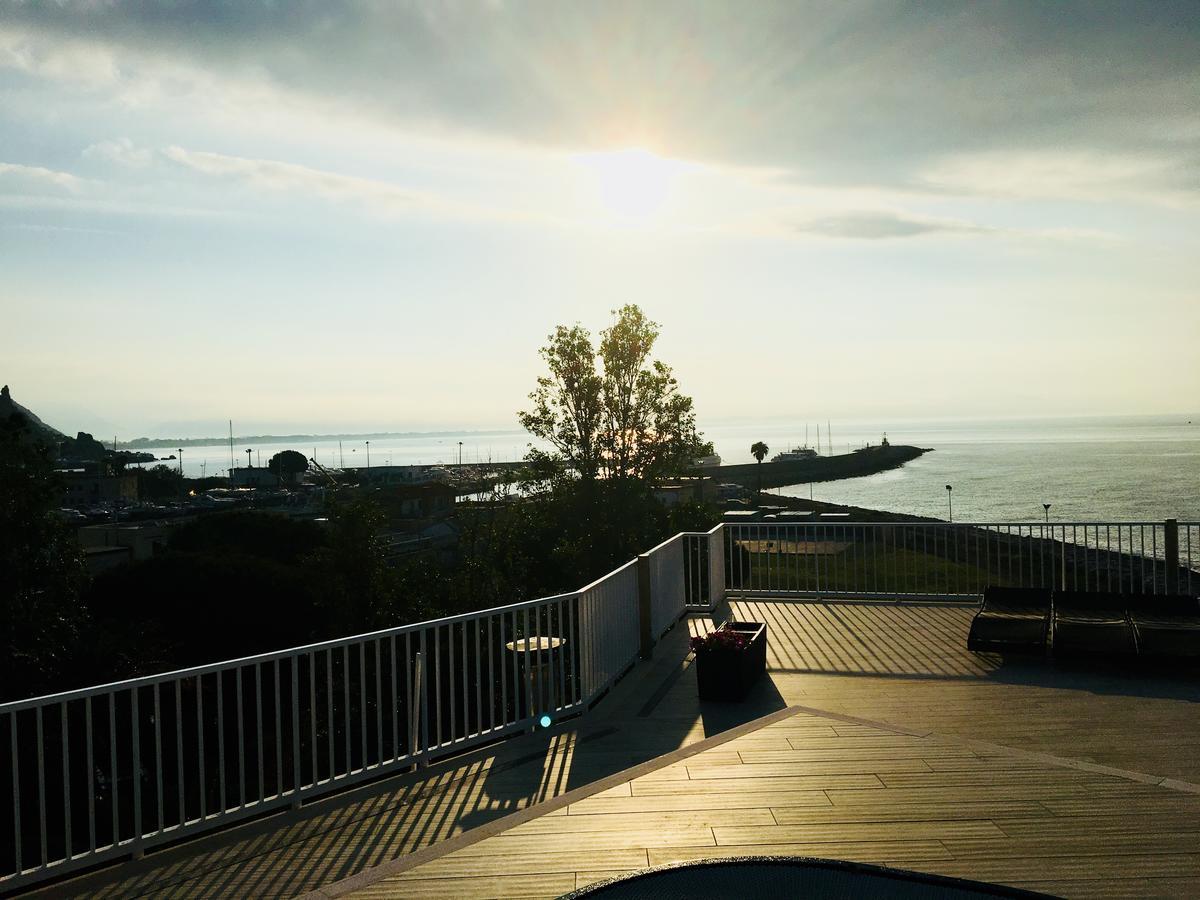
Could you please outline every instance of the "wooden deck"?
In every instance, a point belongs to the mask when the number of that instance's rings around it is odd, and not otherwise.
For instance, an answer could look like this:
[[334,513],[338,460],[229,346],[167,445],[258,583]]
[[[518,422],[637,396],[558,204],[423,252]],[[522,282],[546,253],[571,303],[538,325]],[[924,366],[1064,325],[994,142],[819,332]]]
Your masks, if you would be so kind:
[[807,855],[890,865],[928,872],[1003,883],[1069,896],[1182,896],[1200,891],[1200,795],[999,749],[981,748],[950,738],[901,732],[817,714],[800,712],[652,772],[575,801],[497,834],[349,893],[353,898],[484,897],[552,897],[598,880],[648,866],[698,859],[755,854]]
[[[603,875],[679,859],[765,851],[832,856],[1025,885],[1070,895],[1187,895],[1200,875],[1200,680],[1196,676],[1066,669],[1039,660],[1017,665],[964,650],[970,609],[947,606],[747,601],[719,613],[768,622],[770,675],[744,704],[700,704],[685,655],[687,629],[676,630],[587,716],[418,773],[386,781],[45,889],[52,896],[288,897],[309,892],[371,896],[554,896]],[[744,724],[766,714],[786,717],[761,727]],[[691,619],[692,631],[712,627],[705,619]]]

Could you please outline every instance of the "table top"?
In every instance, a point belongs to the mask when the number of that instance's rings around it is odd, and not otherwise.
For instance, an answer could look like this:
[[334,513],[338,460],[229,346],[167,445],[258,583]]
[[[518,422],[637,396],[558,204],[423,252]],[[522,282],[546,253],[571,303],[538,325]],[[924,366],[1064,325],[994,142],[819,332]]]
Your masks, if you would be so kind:
[[544,636],[542,637],[532,637],[519,639],[505,644],[505,646],[509,651],[522,653],[555,650],[564,644],[565,640],[559,637]]

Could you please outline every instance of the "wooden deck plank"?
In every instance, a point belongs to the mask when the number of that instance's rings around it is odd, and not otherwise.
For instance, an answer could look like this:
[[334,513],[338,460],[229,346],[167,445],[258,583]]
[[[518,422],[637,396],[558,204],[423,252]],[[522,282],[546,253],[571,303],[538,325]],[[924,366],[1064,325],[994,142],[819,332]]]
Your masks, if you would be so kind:
[[961,820],[955,821],[933,820],[911,820],[895,822],[807,823],[801,825],[747,826],[717,826],[712,829],[718,845],[838,842],[896,840],[941,840],[948,845],[948,839],[983,838],[993,841],[1008,839],[1004,832],[989,820]]
[[[791,791],[831,790],[838,789],[850,790],[883,789],[883,784],[875,774],[842,774],[838,775],[785,775],[726,778],[708,777],[701,779],[658,781],[634,781],[630,787],[634,796],[652,796],[676,794],[692,794],[697,792],[714,793],[769,790]],[[705,782],[702,787],[697,785],[697,780]],[[700,768],[698,772],[706,772],[711,770]]]
[[496,898],[532,898],[557,896],[576,890],[577,876],[573,873],[524,873],[517,875],[495,875],[455,878],[451,886],[441,881],[410,881],[402,883],[384,882],[365,889],[355,895],[363,900],[383,900],[387,898],[403,898],[407,900],[430,900],[453,897],[457,900],[492,900]]
[[922,821],[945,821],[979,819],[994,819],[1003,832],[1008,833],[1000,823],[999,818],[1018,816],[1031,818],[1037,816],[1049,818],[1053,815],[1038,803],[1031,801],[1011,801],[937,803],[867,804],[860,806],[800,807],[771,807],[776,823],[784,825],[895,821],[899,822]]
[[818,790],[790,790],[768,791],[744,790],[718,793],[707,791],[672,795],[606,796],[596,795],[571,804],[568,811],[571,816],[608,813],[667,812],[694,810],[798,807],[831,807],[831,802],[826,793]]
[[648,865],[646,849],[595,849],[584,855],[574,851],[552,850],[488,855],[452,853],[411,870],[385,879],[383,883],[449,878],[538,873],[560,873],[599,870],[644,868]]
[[950,854],[939,841],[907,841],[825,842],[797,842],[777,844],[743,844],[710,848],[678,848],[649,850],[650,865],[661,865],[698,859],[760,855],[814,856],[860,862],[913,864],[919,861],[951,861]]
[[[565,833],[591,831],[616,830],[669,829],[686,825],[775,825],[777,818],[769,808],[758,807],[747,809],[732,809],[726,808],[601,814],[585,815],[567,815],[563,822],[554,821],[555,817],[539,817],[512,828],[508,834]],[[1012,815],[1021,815],[1024,811],[1016,810]]]
[[923,759],[929,763],[930,768],[938,769],[934,762],[945,763],[963,761],[963,765],[978,764],[981,760],[970,748],[962,746],[933,747],[916,744],[900,746],[863,748],[842,746],[837,748],[817,749],[801,744],[790,749],[753,749],[740,751],[741,761],[746,764],[767,763],[797,763],[824,761]]

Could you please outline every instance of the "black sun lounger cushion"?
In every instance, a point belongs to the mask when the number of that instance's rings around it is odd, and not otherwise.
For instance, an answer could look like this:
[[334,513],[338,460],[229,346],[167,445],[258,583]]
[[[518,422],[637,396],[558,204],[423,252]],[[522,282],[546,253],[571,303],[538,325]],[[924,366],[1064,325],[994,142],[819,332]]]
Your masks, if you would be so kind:
[[1104,592],[1063,591],[1053,593],[1052,644],[1055,656],[1085,654],[1090,655],[1121,656],[1137,653],[1135,635],[1126,613],[1126,598],[1122,595]]
[[1171,596],[1133,595],[1127,597],[1129,618],[1133,624],[1139,655],[1158,657],[1200,657],[1200,602],[1197,598],[1177,595]]
[[1049,589],[988,587],[985,591],[983,601],[971,624],[968,639],[968,649],[977,652],[1044,652],[1051,607],[1051,595]]

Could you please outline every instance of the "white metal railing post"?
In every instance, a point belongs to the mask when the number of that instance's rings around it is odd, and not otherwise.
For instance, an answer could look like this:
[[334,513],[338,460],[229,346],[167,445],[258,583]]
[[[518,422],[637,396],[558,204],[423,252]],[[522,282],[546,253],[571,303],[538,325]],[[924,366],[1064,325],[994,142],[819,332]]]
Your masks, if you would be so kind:
[[654,638],[652,619],[653,592],[650,567],[651,557],[647,554],[640,554],[637,558],[638,606],[640,659],[650,660],[653,654]]
[[414,768],[423,768],[427,763],[424,753],[417,755],[417,740],[422,719],[420,714],[422,702],[424,697],[423,686],[423,655],[419,650],[415,655],[411,686],[410,716],[409,731],[409,755],[415,759]]
[[1164,591],[1168,594],[1175,594],[1179,593],[1178,579],[1179,565],[1178,521],[1173,518],[1165,519],[1164,528],[1165,582]]

